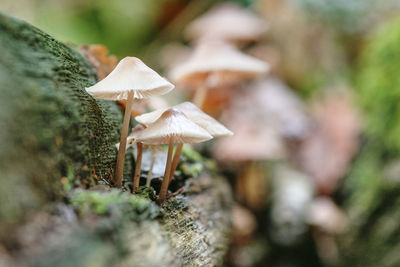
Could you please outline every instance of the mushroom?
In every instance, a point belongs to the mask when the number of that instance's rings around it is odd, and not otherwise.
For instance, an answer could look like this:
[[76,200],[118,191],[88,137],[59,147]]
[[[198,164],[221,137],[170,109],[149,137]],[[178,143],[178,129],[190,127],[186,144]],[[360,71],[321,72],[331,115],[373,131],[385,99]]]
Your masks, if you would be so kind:
[[311,203],[310,203],[306,217],[308,223],[318,228],[326,233],[333,234],[343,233],[347,226],[347,218],[345,213],[335,204],[331,198],[324,196],[315,198]]
[[[273,117],[276,121],[280,134],[287,139],[300,140],[304,139],[311,133],[312,127],[312,123],[307,111],[305,104],[302,101],[283,81],[275,77],[271,77],[267,78],[262,78],[251,84],[248,91],[249,93],[249,107],[257,108],[263,117]],[[242,97],[237,100],[243,102]]]
[[[163,157],[164,159],[163,155],[158,155],[159,151],[163,151],[163,149],[161,145],[144,145],[144,148],[150,149],[150,158],[147,154],[147,159],[148,157],[150,161],[149,164],[144,164],[147,166],[148,170],[146,182],[145,187],[150,187],[153,176],[154,175],[154,169],[158,169],[155,172],[157,174],[160,170],[160,162],[161,164]],[[164,166],[166,162],[166,158],[165,156],[165,161],[162,165]],[[163,168],[162,172],[164,172],[166,168]],[[144,157],[146,156],[145,154]]]
[[125,111],[120,140],[120,147],[118,151],[114,180],[114,184],[118,187],[122,187],[122,179],[125,156],[127,138],[131,111],[134,99],[138,99],[150,97],[156,95],[162,95],[172,90],[174,86],[143,63],[140,59],[133,57],[126,57],[122,59],[111,73],[101,81],[90,87],[86,88],[86,91],[93,96],[97,98],[109,100],[118,100],[127,99],[127,104]]
[[213,40],[215,41],[200,42],[196,47],[192,56],[186,62],[179,65],[170,72],[171,79],[186,86],[198,87],[194,99],[194,103],[201,108],[207,94],[208,88],[217,87],[225,85],[233,85],[256,77],[265,74],[269,69],[268,63],[247,55],[243,53],[232,45]]
[[217,6],[199,18],[190,23],[186,29],[186,34],[190,39],[199,40],[207,38],[217,38],[225,41],[238,43],[238,42],[242,43],[257,40],[268,28],[267,23],[253,14],[252,12],[233,3],[224,3]]
[[213,138],[207,131],[196,124],[189,119],[179,110],[173,108],[164,111],[158,119],[154,123],[147,125],[147,128],[141,131],[135,136],[137,141],[152,145],[161,144],[169,144],[168,153],[166,166],[162,183],[159,195],[159,203],[163,203],[165,201],[168,187],[172,161],[172,154],[175,143],[179,144],[188,143],[199,143]]
[[[185,102],[171,107],[182,112],[189,119],[201,127],[205,129],[208,133],[214,137],[224,137],[231,136],[234,134],[223,125],[213,118],[205,113],[195,105],[190,102]],[[143,124],[148,125],[155,122],[161,115],[166,109],[161,109],[155,111],[137,116],[135,118],[138,122]],[[181,153],[183,145],[183,143],[177,145],[172,164],[170,178],[170,183],[177,167]]]
[[150,165],[149,170],[146,181],[146,185],[144,186],[149,187],[150,187],[152,177],[152,173],[155,161],[156,155],[156,153],[154,149],[152,149],[151,157],[151,161]]
[[[151,148],[151,160],[145,187],[149,187],[151,182],[152,177],[153,169],[155,162],[157,150],[161,150],[161,146],[147,145],[143,146],[142,142],[136,142],[134,135],[145,128],[144,124],[139,124],[132,130],[131,134],[127,138],[127,142],[126,149],[131,146],[132,147],[136,144],[136,160],[135,173],[133,177],[133,183],[132,193],[136,190],[139,185],[140,179],[140,172],[142,167],[141,163],[143,155],[143,149]],[[116,148],[119,149],[120,143],[116,143]]]
[[[136,192],[135,191],[139,185],[140,177],[141,165],[143,148],[143,144],[135,139],[135,140],[137,147],[137,153],[135,170],[133,178],[132,188],[132,192]],[[133,137],[133,139],[135,135],[146,128],[144,125],[140,124],[138,124],[132,131],[130,135],[130,137]]]

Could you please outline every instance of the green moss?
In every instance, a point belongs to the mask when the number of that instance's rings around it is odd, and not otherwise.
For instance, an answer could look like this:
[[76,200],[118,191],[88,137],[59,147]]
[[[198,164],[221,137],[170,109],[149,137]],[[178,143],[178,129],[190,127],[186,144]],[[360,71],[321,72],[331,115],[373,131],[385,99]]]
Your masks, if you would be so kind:
[[346,193],[349,196],[346,203],[346,207],[351,219],[351,231],[344,237],[345,241],[341,243],[345,265],[364,266],[368,265],[381,266],[399,266],[400,258],[392,258],[390,248],[400,246],[400,232],[397,227],[393,227],[393,218],[399,218],[399,184],[389,183],[383,172],[386,164],[400,156],[400,41],[400,20],[397,19],[384,27],[374,36],[364,51],[355,80],[358,97],[365,114],[366,127],[363,147],[345,183]]
[[361,152],[353,167],[346,185],[351,195],[350,203],[356,202],[363,203],[366,208],[371,206],[381,191],[385,190],[382,171],[387,161],[396,158],[400,156],[400,60],[400,20],[396,20],[387,25],[378,32],[364,51],[359,70],[356,76],[356,86],[361,106],[364,109],[366,126],[365,131],[365,143]]
[[187,206],[182,199],[182,197],[181,196],[177,196],[169,199],[168,200],[164,205],[163,207],[165,210],[170,212],[173,211],[175,212],[179,210],[186,210],[187,208]]
[[385,152],[389,153],[396,156],[400,155],[400,77],[399,73],[400,67],[400,53],[399,49],[400,41],[400,19],[386,26],[381,30],[376,38],[367,48],[364,52],[364,56],[360,64],[361,67],[356,80],[356,86],[358,90],[362,106],[366,112],[367,128],[367,134],[370,142],[374,142],[383,148]]
[[[176,171],[177,176],[185,179],[198,177],[201,172],[204,168],[204,165],[205,161],[201,154],[196,151],[190,146],[188,146],[184,145],[182,149],[182,154],[183,158],[180,162],[180,163]],[[185,177],[180,177],[183,175]]]
[[[79,53],[25,22],[0,14],[0,50],[3,54],[0,58],[0,140],[0,240],[3,233],[9,235],[9,228],[47,202],[60,200],[72,186],[88,187],[100,180],[109,180],[112,174],[116,156],[114,145],[118,140],[122,116],[116,104],[110,101],[98,101],[86,93],[84,88],[95,83],[97,78],[94,69]],[[66,186],[64,177],[71,178]]]
[[199,153],[190,146],[184,145],[182,148],[182,155],[188,160],[186,161],[193,162],[202,162],[203,160],[203,158],[200,153]]
[[120,213],[123,218],[128,220],[141,221],[149,219],[153,219],[160,215],[158,206],[156,205],[148,199],[135,195],[117,190],[113,190],[109,192],[86,191],[76,192],[71,194],[70,201],[71,205],[77,209],[80,214],[94,213],[100,215],[112,215],[116,212]]
[[204,168],[204,167],[203,163],[191,163],[185,162],[180,165],[180,169],[182,173],[186,176],[191,177],[198,177],[201,172]]
[[152,187],[139,186],[136,191],[135,194],[135,195],[140,196],[153,201],[157,200],[157,196],[156,196],[154,188]]

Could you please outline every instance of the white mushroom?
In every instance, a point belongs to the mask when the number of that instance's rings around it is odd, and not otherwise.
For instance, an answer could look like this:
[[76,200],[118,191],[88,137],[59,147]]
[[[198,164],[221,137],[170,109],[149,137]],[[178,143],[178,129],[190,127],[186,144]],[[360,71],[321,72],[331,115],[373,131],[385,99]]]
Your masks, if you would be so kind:
[[165,94],[174,88],[174,86],[143,63],[140,59],[133,57],[126,57],[120,61],[114,70],[105,78],[91,87],[86,88],[87,92],[97,98],[111,100],[127,100],[127,105],[125,111],[118,153],[114,180],[114,184],[118,187],[122,187],[122,178],[126,147],[127,138],[131,111],[134,99],[146,98],[151,96]]
[[188,25],[186,29],[186,35],[191,39],[197,40],[206,39],[219,39],[230,42],[241,43],[257,40],[268,28],[267,22],[259,18],[249,10],[241,7],[239,5],[232,3],[224,3],[217,6],[205,14]]
[[137,141],[146,144],[154,145],[159,144],[169,144],[167,162],[163,179],[159,195],[159,203],[163,203],[165,201],[169,183],[169,179],[172,162],[172,155],[174,144],[193,143],[198,143],[212,139],[212,136],[205,130],[190,120],[181,112],[175,109],[168,109],[162,113],[162,114],[154,123],[147,125],[147,128],[139,132],[136,137]]
[[[205,113],[195,105],[190,102],[185,102],[171,107],[184,113],[186,117],[201,127],[205,129],[208,133],[214,137],[224,137],[231,136],[234,134],[223,125],[213,118]],[[150,124],[157,120],[166,109],[162,109],[151,112],[143,114],[135,117],[138,122],[146,125]],[[178,144],[175,152],[173,161],[171,169],[170,182],[177,167],[182,150],[183,144]]]

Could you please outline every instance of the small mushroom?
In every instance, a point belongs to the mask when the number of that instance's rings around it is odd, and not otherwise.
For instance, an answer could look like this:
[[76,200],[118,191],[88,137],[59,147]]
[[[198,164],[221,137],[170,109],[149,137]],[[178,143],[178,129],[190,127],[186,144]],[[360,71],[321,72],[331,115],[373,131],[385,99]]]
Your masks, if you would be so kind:
[[159,151],[163,151],[163,149],[161,145],[146,145],[143,147],[150,149],[150,163],[148,167],[148,171],[147,176],[145,187],[150,187],[151,181],[153,177],[153,172],[154,168],[157,168],[157,162],[161,161],[162,157],[161,155],[158,155]]
[[193,40],[199,40],[207,38],[217,38],[227,42],[243,43],[253,41],[259,39],[262,34],[268,29],[267,23],[263,20],[259,18],[249,10],[241,7],[239,5],[232,3],[224,3],[217,6],[199,18],[190,23],[186,29],[186,35]]
[[126,144],[128,132],[131,111],[134,99],[138,99],[150,97],[156,95],[162,95],[172,90],[174,86],[143,63],[140,59],[133,57],[126,57],[122,59],[111,73],[101,81],[90,87],[86,88],[86,91],[93,96],[97,98],[109,100],[127,100],[120,140],[120,146],[118,151],[114,182],[115,186],[120,187],[122,186],[122,179],[126,148]]
[[209,88],[217,87],[225,85],[232,85],[237,84],[246,80],[252,79],[268,72],[269,68],[268,63],[247,55],[243,53],[232,45],[224,43],[220,41],[209,41],[202,42],[197,45],[193,54],[186,62],[179,65],[171,71],[171,79],[183,85],[188,86],[197,87],[196,93],[194,99],[194,103],[201,108]]
[[151,157],[151,161],[147,177],[146,181],[146,185],[144,186],[149,187],[150,187],[152,176],[153,169],[155,161],[156,156],[156,152],[153,148],[152,150]]
[[[137,153],[135,170],[133,178],[132,188],[132,192],[136,192],[135,191],[139,185],[140,178],[141,164],[142,159],[143,145],[142,143],[135,140],[137,147]],[[144,125],[140,124],[138,124],[132,131],[130,135],[130,137],[133,137],[133,139],[135,135],[146,128]]]
[[335,204],[331,198],[327,197],[319,197],[314,199],[310,205],[307,215],[307,222],[311,225],[315,226],[324,232],[332,235],[342,233],[344,232],[347,226],[347,218],[345,213]]
[[[190,102],[185,102],[171,107],[183,112],[186,117],[194,122],[201,127],[205,129],[208,133],[214,137],[224,137],[231,136],[234,134],[223,125],[213,118],[205,113],[195,105]],[[134,118],[139,122],[143,124],[148,125],[152,123],[157,120],[166,109],[161,109],[148,113],[140,115]],[[171,170],[170,181],[171,182],[174,173],[177,167],[182,150],[183,144],[178,144],[175,152],[174,157],[172,164]]]
[[169,179],[172,162],[172,155],[174,144],[193,143],[199,143],[213,138],[207,131],[196,124],[186,117],[183,113],[176,109],[172,108],[165,111],[162,114],[154,123],[147,125],[147,128],[139,132],[136,137],[136,141],[151,145],[162,144],[168,144],[168,156],[164,176],[159,195],[159,203],[163,203],[165,201],[169,183]]

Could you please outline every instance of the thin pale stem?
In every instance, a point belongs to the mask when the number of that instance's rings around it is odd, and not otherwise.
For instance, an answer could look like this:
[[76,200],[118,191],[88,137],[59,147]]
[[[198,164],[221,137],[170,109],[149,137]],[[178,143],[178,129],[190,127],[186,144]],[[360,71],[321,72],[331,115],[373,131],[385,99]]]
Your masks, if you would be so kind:
[[174,143],[172,137],[169,142],[168,153],[166,166],[164,176],[161,187],[158,200],[158,203],[161,204],[165,201],[168,189],[169,181],[169,176],[171,168],[172,160],[172,154],[174,146]]
[[174,176],[174,173],[178,165],[180,157],[182,150],[183,144],[178,144],[175,152],[174,155],[172,163],[170,175],[169,180],[169,182],[170,184]]
[[155,149],[152,149],[151,156],[151,161],[148,174],[147,177],[146,183],[146,187],[150,187],[152,177],[152,173],[155,161],[156,155]]
[[132,192],[135,192],[139,185],[140,179],[141,166],[142,158],[143,145],[141,142],[137,142],[137,153],[135,170],[133,179],[133,183]]
[[194,104],[198,106],[201,110],[202,109],[207,95],[208,89],[208,87],[206,86],[202,86],[197,89],[193,99]]
[[129,128],[129,125],[134,98],[134,94],[133,91],[129,91],[128,94],[128,99],[127,104],[125,110],[124,117],[121,134],[120,140],[120,144],[117,156],[117,159],[114,180],[114,185],[119,188],[122,187],[122,180],[124,164],[126,148],[127,137]]

